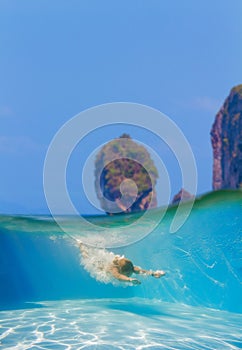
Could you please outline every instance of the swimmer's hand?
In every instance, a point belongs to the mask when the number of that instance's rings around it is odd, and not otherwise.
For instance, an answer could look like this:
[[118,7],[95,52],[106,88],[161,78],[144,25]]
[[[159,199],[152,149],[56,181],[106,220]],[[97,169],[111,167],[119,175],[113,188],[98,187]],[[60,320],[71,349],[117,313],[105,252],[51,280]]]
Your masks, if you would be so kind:
[[138,285],[142,283],[138,280],[134,278],[130,278],[129,281],[130,282],[134,285]]
[[151,276],[156,277],[154,278],[159,278],[165,275],[167,273],[161,270],[156,270],[158,271],[152,271]]

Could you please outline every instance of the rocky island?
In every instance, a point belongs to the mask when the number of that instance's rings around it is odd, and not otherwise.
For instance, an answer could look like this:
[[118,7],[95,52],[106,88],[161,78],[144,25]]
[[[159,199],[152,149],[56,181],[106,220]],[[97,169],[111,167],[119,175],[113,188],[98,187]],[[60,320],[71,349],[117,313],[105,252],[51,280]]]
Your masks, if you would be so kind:
[[222,107],[217,114],[211,132],[211,137],[213,152],[213,190],[224,189],[237,189],[242,187],[242,85],[238,85],[232,89],[229,95],[226,99]]
[[190,194],[189,192],[182,188],[178,193],[174,196],[171,204],[177,204],[181,202],[184,202],[194,199],[194,195]]
[[137,212],[143,210],[156,207],[157,203],[155,187],[156,181],[158,177],[158,172],[147,150],[141,145],[133,141],[128,134],[124,134],[119,138],[115,139],[104,145],[97,155],[95,163],[95,184],[96,192],[103,210],[108,214]]

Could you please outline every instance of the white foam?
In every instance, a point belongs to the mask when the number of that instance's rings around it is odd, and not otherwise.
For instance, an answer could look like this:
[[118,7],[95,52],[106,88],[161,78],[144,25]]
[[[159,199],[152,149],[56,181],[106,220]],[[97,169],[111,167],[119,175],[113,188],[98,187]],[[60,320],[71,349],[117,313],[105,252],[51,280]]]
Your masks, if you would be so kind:
[[88,273],[94,278],[98,281],[106,284],[111,283],[116,286],[120,286],[125,287],[133,284],[125,282],[121,282],[114,278],[110,272],[110,268],[112,264],[115,257],[118,257],[114,253],[106,250],[107,249],[102,249],[89,246],[82,244],[81,247],[81,261],[80,259],[81,264]]

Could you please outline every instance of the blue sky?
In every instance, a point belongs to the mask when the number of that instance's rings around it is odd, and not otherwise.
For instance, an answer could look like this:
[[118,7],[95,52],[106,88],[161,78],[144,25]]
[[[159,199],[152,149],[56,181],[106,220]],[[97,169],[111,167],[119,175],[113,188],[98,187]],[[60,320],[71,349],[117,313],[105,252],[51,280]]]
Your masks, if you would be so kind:
[[[196,159],[198,170],[198,193],[203,193],[211,190],[212,176],[212,153],[209,133],[216,114],[232,87],[242,82],[242,27],[241,23],[242,4],[241,0],[217,1],[170,0],[128,1],[88,1],[0,0],[0,152],[1,162],[0,185],[0,212],[41,213],[48,212],[43,191],[42,179],[43,165],[47,148],[58,129],[73,116],[86,109],[100,104],[120,101],[140,103],[156,108],[170,117],[181,129],[191,145]],[[79,198],[83,205],[82,212],[91,213],[96,212],[87,202],[76,174],[81,173],[80,162],[99,144],[92,139],[104,142],[120,135],[124,130],[115,127],[102,130],[102,135],[91,137],[85,146],[85,152],[75,152],[72,168],[68,177],[74,201],[78,204]],[[160,151],[172,179],[172,196],[180,190],[179,175],[173,159]],[[130,135],[158,150],[158,146],[146,135],[141,136],[139,130],[130,130]]]

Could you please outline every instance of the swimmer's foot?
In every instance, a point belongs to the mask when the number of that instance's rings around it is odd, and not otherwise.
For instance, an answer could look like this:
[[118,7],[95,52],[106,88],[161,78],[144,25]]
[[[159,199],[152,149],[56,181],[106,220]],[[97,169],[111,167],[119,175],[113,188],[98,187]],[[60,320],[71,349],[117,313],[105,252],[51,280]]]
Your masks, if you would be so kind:
[[81,240],[77,240],[78,245],[82,256],[83,258],[87,258],[89,257],[89,253],[87,247]]
[[84,242],[83,244],[82,240],[78,239],[76,239],[76,241],[80,249],[84,247]]

